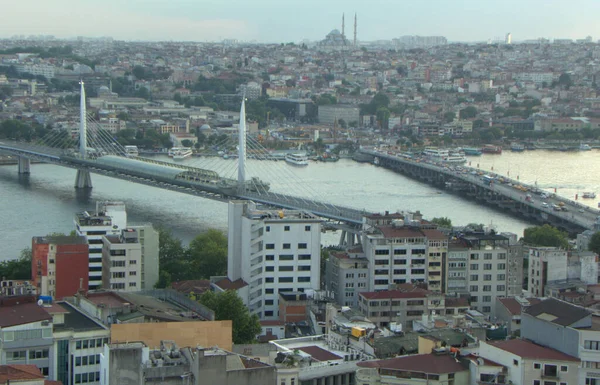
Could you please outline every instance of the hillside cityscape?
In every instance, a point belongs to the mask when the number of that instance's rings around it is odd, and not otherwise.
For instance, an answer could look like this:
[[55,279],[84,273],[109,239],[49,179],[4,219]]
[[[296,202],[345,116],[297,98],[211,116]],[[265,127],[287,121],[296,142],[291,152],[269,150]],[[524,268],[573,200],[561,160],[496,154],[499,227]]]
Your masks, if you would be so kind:
[[[21,232],[22,252],[0,247],[0,384],[63,385],[81,384],[342,385],[444,384],[449,385],[600,385],[600,212],[597,155],[600,148],[600,42],[592,38],[516,40],[510,32],[485,42],[458,43],[441,36],[408,35],[377,41],[360,41],[359,15],[344,14],[339,25],[320,40],[261,44],[226,38],[220,42],[124,41],[109,37],[62,39],[47,35],[17,35],[0,41],[0,182],[19,185],[19,194],[30,194],[36,176],[67,167],[76,179],[72,194],[62,200],[85,202],[87,210],[67,212],[68,224],[48,212],[39,213],[45,233],[31,235],[18,210],[3,210],[7,225]],[[383,193],[396,195],[397,206],[365,210],[332,194],[315,194],[310,178],[324,168],[337,168],[341,190],[342,167],[357,171],[353,183],[367,189],[365,173],[388,172],[386,178],[405,179],[431,190],[431,196],[444,195],[490,210],[487,223],[479,223],[470,212],[450,207],[451,215],[431,217],[429,203],[415,210],[402,209],[405,192],[375,185]],[[171,199],[186,194],[226,206],[227,231],[199,228],[191,242],[182,241],[170,225],[136,222],[129,209],[149,189],[164,189]],[[559,180],[527,179],[518,168],[532,157],[552,174],[560,155],[577,165]],[[528,223],[522,234],[493,225],[500,214]],[[112,198],[93,194],[97,184],[115,183]],[[117,183],[135,184],[135,197],[119,191]],[[200,210],[191,214],[217,224],[216,214]],[[370,200],[384,202],[375,191]],[[2,196],[8,202],[20,196]]]

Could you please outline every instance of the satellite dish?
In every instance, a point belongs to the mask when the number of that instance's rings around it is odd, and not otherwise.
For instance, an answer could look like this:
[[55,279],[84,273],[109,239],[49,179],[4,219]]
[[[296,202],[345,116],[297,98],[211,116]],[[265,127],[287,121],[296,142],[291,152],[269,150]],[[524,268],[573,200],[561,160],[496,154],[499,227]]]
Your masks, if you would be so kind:
[[42,301],[44,300],[40,299],[37,301],[38,306],[42,306],[44,302]]

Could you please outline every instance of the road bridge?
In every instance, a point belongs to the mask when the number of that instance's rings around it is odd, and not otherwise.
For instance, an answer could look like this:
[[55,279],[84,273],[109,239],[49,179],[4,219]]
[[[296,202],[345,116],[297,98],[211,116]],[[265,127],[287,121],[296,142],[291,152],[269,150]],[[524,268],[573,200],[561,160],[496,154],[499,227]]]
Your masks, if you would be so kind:
[[[587,229],[598,229],[600,211],[554,194],[549,194],[548,198],[543,199],[535,192],[541,192],[535,186],[527,185],[521,182],[487,172],[464,166],[451,165],[440,163],[435,163],[422,158],[417,158],[407,154],[385,151],[372,148],[361,148],[358,155],[361,161],[369,162],[443,189],[455,192],[468,199],[491,206],[508,213],[539,223],[548,223],[571,233],[575,234]],[[491,176],[484,181],[483,175]]]

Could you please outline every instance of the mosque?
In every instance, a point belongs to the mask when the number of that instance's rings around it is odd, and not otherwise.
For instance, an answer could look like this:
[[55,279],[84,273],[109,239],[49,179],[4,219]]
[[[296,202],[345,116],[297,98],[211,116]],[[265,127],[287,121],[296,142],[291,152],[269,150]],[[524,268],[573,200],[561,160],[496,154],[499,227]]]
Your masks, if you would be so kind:
[[337,29],[332,30],[329,34],[326,35],[325,39],[318,43],[318,47],[325,49],[334,50],[347,50],[351,49],[356,46],[357,21],[357,17],[355,13],[354,24],[354,38],[352,42],[347,39],[345,33],[345,19],[343,14],[342,17],[342,30],[341,32]]

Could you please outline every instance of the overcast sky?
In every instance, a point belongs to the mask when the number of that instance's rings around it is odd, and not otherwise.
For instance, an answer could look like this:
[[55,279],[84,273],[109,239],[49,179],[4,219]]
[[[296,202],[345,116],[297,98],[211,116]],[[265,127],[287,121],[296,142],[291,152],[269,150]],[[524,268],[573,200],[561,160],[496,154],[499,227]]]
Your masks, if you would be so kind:
[[358,40],[389,39],[405,35],[442,35],[453,41],[483,41],[502,37],[508,32],[512,33],[513,41],[542,37],[553,38],[584,38],[590,34],[596,41],[600,36],[600,24],[595,20],[600,13],[600,0],[333,0],[0,0],[0,37],[5,38],[20,34],[30,35],[45,34],[63,38],[79,36],[109,36],[121,40],[160,40],[219,41],[223,39],[237,39],[242,41],[281,42],[308,40],[320,40],[333,29],[341,29],[342,12],[346,14],[346,36],[352,38],[354,13],[358,14]]

